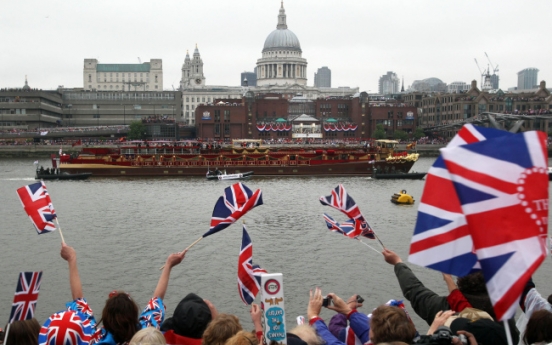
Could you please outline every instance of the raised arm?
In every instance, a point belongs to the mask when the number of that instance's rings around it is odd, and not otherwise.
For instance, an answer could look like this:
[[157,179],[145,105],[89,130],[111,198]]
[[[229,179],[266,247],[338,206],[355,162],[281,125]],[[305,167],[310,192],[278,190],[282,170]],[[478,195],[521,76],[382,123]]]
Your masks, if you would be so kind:
[[69,272],[69,279],[72,296],[73,300],[84,297],[83,295],[82,286],[77,264],[77,258],[76,251],[70,246],[69,246],[63,242],[62,245],[60,254],[63,259],[68,262]]
[[158,297],[164,299],[168,284],[170,276],[171,268],[181,263],[184,258],[187,251],[186,249],[185,251],[177,253],[170,254],[167,259],[156,288],[153,294],[153,298]]

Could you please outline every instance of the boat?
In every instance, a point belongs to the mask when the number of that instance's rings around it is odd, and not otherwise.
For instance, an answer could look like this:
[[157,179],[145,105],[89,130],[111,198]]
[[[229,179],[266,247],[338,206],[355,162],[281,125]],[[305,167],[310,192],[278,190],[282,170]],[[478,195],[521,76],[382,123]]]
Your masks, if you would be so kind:
[[234,180],[245,179],[249,178],[253,175],[252,171],[241,173],[231,174],[227,174],[226,170],[221,171],[217,169],[213,171],[209,170],[208,171],[206,175],[207,180]]
[[[35,179],[46,180],[81,180],[88,179],[92,174],[91,172],[81,171],[76,172],[72,172],[64,171],[59,168],[60,164],[61,157],[51,153],[52,168],[47,168],[45,169],[41,166],[36,168]],[[39,163],[37,161],[35,164]]]
[[414,204],[415,200],[414,199],[411,195],[407,194],[406,190],[403,190],[399,193],[394,193],[391,198],[391,202],[395,204],[410,205]]
[[374,140],[362,145],[301,145],[293,144],[264,146],[261,140],[251,139],[233,140],[231,144],[223,145],[217,143],[211,144],[195,141],[161,142],[134,142],[122,143],[117,147],[83,147],[79,153],[70,155],[64,154],[59,157],[59,170],[73,174],[91,171],[94,176],[205,176],[205,170],[214,167],[225,169],[229,175],[250,172],[257,176],[370,176],[374,168],[383,171],[408,172],[419,157],[418,153],[399,152],[397,148],[398,142],[394,140]]
[[377,179],[404,179],[419,180],[423,179],[426,175],[428,173],[416,172],[387,172],[389,173],[380,172],[376,169],[373,169],[373,171],[372,178]]
[[88,178],[93,174],[89,172],[77,173],[69,173],[65,172],[49,173],[41,172],[37,169],[35,177],[35,179],[46,180],[83,180]]

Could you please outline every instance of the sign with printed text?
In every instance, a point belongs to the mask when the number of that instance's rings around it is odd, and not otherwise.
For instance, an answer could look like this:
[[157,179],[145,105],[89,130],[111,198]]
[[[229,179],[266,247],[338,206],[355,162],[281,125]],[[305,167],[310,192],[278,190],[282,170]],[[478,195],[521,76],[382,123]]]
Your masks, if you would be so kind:
[[286,335],[285,322],[284,294],[283,287],[283,277],[282,273],[275,273],[271,274],[261,274],[261,307],[263,311],[265,323],[265,329],[264,336],[268,345],[272,340],[282,344],[287,344],[287,339]]

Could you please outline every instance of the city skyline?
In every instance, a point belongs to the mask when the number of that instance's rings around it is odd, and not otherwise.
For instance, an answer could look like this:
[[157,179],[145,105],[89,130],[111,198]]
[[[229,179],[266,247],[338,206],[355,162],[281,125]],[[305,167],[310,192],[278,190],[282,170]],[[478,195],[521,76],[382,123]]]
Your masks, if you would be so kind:
[[[455,3],[430,0],[415,2],[397,1],[362,2],[347,0],[338,4],[325,0],[284,1],[289,29],[298,36],[304,58],[308,60],[307,85],[313,86],[316,69],[326,66],[332,70],[332,86],[359,87],[361,91],[377,92],[379,77],[390,70],[404,77],[405,89],[416,80],[436,77],[448,84],[457,81],[470,82],[475,79],[480,87],[481,78],[474,57],[483,71],[488,66],[486,52],[495,68],[498,64],[501,90],[517,86],[517,72],[532,66],[540,70],[538,79],[552,83],[552,71],[548,66],[550,54],[546,53],[547,29],[523,24],[531,18],[530,23],[546,22],[544,15],[552,6],[548,0],[538,0],[530,6],[492,0],[483,3],[471,0]],[[179,88],[182,66],[187,50],[192,54],[196,43],[203,59],[206,85],[238,86],[237,79],[241,72],[253,70],[262,50],[267,35],[275,29],[278,10],[281,4],[279,0],[238,0],[233,2],[214,0],[197,3],[166,1],[155,6],[145,1],[98,2],[81,4],[60,1],[43,2],[28,0],[21,3],[5,3],[0,18],[4,34],[3,48],[0,52],[1,88],[23,86],[27,74],[30,87],[49,89],[62,85],[66,87],[82,87],[82,66],[85,58],[96,58],[102,63],[136,63],[158,58],[163,60],[164,89]]]

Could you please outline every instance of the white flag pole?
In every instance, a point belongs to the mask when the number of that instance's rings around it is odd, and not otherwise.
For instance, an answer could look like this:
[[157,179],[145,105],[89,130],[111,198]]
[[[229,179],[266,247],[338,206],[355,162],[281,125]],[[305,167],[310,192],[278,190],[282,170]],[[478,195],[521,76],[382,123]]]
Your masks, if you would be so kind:
[[60,227],[57,217],[56,216],[55,221],[57,226],[62,240],[62,243],[65,243],[61,228]]

